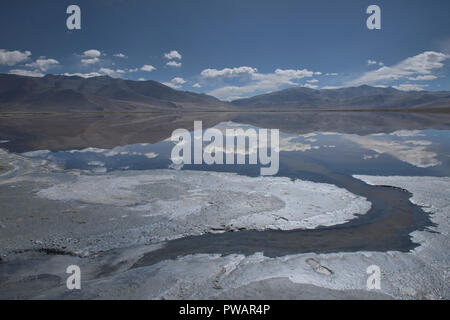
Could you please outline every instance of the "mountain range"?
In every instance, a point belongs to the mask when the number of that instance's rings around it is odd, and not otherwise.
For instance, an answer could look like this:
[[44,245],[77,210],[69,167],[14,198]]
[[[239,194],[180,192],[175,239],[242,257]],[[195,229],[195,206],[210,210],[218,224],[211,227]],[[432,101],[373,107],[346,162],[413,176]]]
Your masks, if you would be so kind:
[[183,111],[291,111],[314,110],[415,110],[450,109],[450,92],[402,91],[390,87],[384,88],[364,85],[357,87],[352,87],[336,89],[322,89],[318,90],[302,87],[297,87],[229,102],[221,101],[209,95],[177,90],[155,81],[136,81],[113,78],[106,76],[87,78],[75,76],[47,75],[41,78],[4,74],[0,74],[0,112],[144,112]]
[[450,108],[450,92],[443,91],[439,92],[415,91],[402,91],[389,87],[374,87],[366,85],[356,87],[351,87],[335,89],[324,89],[318,90],[302,87],[295,87],[271,93],[255,96],[250,98],[231,101],[235,105],[246,109],[295,110],[309,109],[318,110],[364,110],[371,109],[375,110],[426,109],[431,109]]
[[118,112],[146,111],[211,110],[230,110],[230,104],[219,100],[211,96],[173,89],[156,81],[135,81],[112,78],[107,76],[102,76],[90,78],[84,78],[76,76],[47,75],[42,78],[0,74],[0,112]]

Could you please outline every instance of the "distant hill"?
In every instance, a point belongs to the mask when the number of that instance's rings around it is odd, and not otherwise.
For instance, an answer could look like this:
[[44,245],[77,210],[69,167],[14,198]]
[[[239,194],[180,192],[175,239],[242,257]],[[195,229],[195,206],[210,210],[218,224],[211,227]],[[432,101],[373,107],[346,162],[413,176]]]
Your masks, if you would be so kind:
[[0,112],[122,112],[145,111],[244,111],[311,110],[395,110],[408,109],[415,110],[450,109],[450,92],[400,91],[393,88],[384,88],[367,86],[353,87],[337,89],[325,89],[317,90],[301,87],[297,87],[244,99],[235,100],[230,103],[219,100],[209,95],[177,90],[155,81],[136,81],[113,78],[106,76],[84,78],[75,76],[47,75],[41,78],[4,74],[0,74]]
[[336,89],[325,89],[317,90],[308,88],[300,87],[291,88],[267,94],[260,95],[249,98],[232,101],[234,105],[247,109],[284,110],[302,110],[311,109],[316,110],[327,109],[340,110],[349,109],[354,110],[367,109],[384,110],[407,109],[421,109],[450,108],[450,92],[402,91],[391,88],[372,87],[364,85],[357,87],[352,87]]
[[199,110],[226,110],[233,109],[233,105],[221,101],[211,96],[184,91],[175,90],[156,81],[136,81],[117,79],[106,76],[87,78],[73,76],[47,75],[41,78],[4,74],[0,74],[0,112],[107,112],[130,111]]

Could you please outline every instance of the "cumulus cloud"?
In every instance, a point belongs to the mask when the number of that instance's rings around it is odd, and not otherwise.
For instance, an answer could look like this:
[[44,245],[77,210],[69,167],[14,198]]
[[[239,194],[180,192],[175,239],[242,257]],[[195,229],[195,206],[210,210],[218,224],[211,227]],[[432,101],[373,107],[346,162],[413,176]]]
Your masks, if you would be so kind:
[[109,68],[105,68],[103,67],[99,69],[99,73],[110,76],[111,77],[115,77],[115,78],[119,77],[127,71],[120,69],[118,69],[114,70]]
[[369,59],[367,62],[367,63],[369,66],[371,65],[375,65],[382,66],[385,64],[382,62],[378,62],[374,60]]
[[164,56],[165,58],[170,60],[174,59],[178,59],[181,60],[182,58],[181,54],[177,51],[175,50],[173,50],[169,52],[164,54]]
[[150,65],[143,65],[140,69],[141,71],[150,72],[156,70],[156,68],[154,66]]
[[283,86],[298,86],[299,84],[293,81],[300,79],[322,74],[319,72],[315,72],[305,69],[300,70],[292,69],[277,69],[272,73],[258,73],[255,68],[245,67],[238,68],[233,68],[228,70],[224,69],[220,70],[210,69],[202,75],[210,77],[229,77],[238,74],[242,75],[244,71],[246,71],[246,75],[250,77],[250,82],[247,84],[242,86],[228,85],[211,91],[210,94],[220,99],[231,100],[241,98],[260,93],[265,93],[280,89]]
[[301,79],[307,77],[311,77],[314,75],[321,75],[321,73],[319,72],[313,72],[306,69],[301,70],[285,69],[286,70],[280,69],[276,69],[275,72],[276,75],[292,79]]
[[318,87],[317,85],[313,85],[308,83],[305,84],[301,86],[303,87],[313,89],[317,89]]
[[54,59],[46,59],[45,57],[41,57],[35,61],[25,65],[28,67],[34,68],[44,72],[46,71],[53,66],[60,64],[58,63],[60,62]]
[[62,75],[67,76],[76,76],[84,78],[88,78],[101,76],[104,75],[98,72],[91,72],[89,73],[65,73]]
[[93,64],[99,62],[99,59],[97,58],[89,58],[85,59],[81,59],[81,62],[84,64]]
[[129,57],[122,53],[117,53],[112,55],[115,57],[127,59]]
[[101,56],[101,52],[99,50],[93,49],[88,50],[83,52],[81,62],[84,64],[93,64],[99,62],[100,59],[98,58]]
[[240,66],[242,67],[229,68],[225,68],[220,70],[216,69],[206,69],[201,72],[201,76],[207,78],[229,77],[237,77],[241,76],[250,75],[257,73],[257,69],[255,68],[250,67],[246,66]]
[[186,82],[183,78],[179,77],[176,77],[172,79],[173,84],[174,83],[181,84],[187,83]]
[[443,67],[444,66],[443,62],[450,58],[450,55],[438,52],[431,51],[427,51],[412,57],[410,57],[390,67],[388,66],[384,66],[376,70],[367,72],[358,78],[347,83],[347,85],[354,86],[365,84],[369,85],[387,81],[394,81],[416,76],[425,75],[431,75],[432,71]]
[[186,83],[186,82],[183,78],[179,77],[175,77],[169,82],[163,82],[163,84],[170,87],[174,89],[178,89],[181,88],[184,83]]
[[83,52],[83,56],[86,57],[92,58],[99,57],[101,56],[101,52],[99,50],[93,49],[88,50]]
[[13,66],[17,64],[25,61],[31,56],[31,52],[30,51],[26,51],[22,52],[17,50],[12,51],[8,51],[4,49],[0,49],[0,65],[2,65]]
[[165,64],[168,66],[177,67],[181,67],[182,63],[180,62],[172,61],[170,61]]
[[192,87],[197,88],[201,88],[201,85],[198,83],[196,83],[192,85]]
[[33,77],[43,77],[44,75],[43,73],[38,70],[32,70],[34,71],[19,69],[14,69],[9,71],[9,74],[13,74],[17,75]]
[[102,67],[95,71],[87,73],[64,73],[65,76],[77,76],[85,78],[89,78],[93,77],[104,76],[106,75],[115,78],[119,78],[123,76],[124,74],[137,71],[137,69],[115,69],[104,67]]

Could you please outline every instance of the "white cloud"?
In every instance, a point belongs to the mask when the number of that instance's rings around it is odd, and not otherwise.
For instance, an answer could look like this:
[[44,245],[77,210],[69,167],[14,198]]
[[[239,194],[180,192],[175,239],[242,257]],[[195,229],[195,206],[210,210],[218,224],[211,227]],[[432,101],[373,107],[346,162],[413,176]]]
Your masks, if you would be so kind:
[[126,59],[129,57],[122,53],[116,53],[118,54],[113,54],[114,57],[122,58]]
[[114,70],[109,68],[105,68],[103,67],[99,69],[99,73],[110,76],[111,77],[115,77],[115,78],[119,77],[127,71],[120,69],[118,69]]
[[382,62],[378,62],[374,60],[369,59],[367,62],[367,63],[369,66],[372,65],[377,65],[382,66],[385,64]]
[[172,61],[170,61],[165,64],[168,66],[177,67],[181,67],[182,63],[180,62]]
[[286,70],[280,69],[276,69],[274,73],[278,76],[285,77],[291,79],[301,79],[307,77],[311,77],[314,75],[319,75],[322,73],[318,72],[313,72],[306,69],[301,70],[285,69]]
[[[251,71],[252,70],[247,69],[247,73],[250,77],[250,81],[248,84],[241,86],[236,86],[232,85],[221,87],[208,93],[220,99],[231,100],[248,96],[260,93],[267,93],[279,89],[283,86],[298,86],[299,84],[293,81],[307,77],[311,77],[315,75],[320,75],[320,72],[315,72],[305,69],[301,70],[289,69],[277,69],[272,73],[268,73],[264,74]],[[222,70],[207,69],[209,74],[216,76],[229,73]]]
[[47,59],[44,57],[42,57],[33,62],[25,65],[28,67],[31,67],[39,70],[44,72],[46,71],[53,66],[60,64],[58,63],[60,62],[54,59]]
[[139,69],[143,71],[150,72],[156,70],[156,68],[154,66],[150,65],[144,65]]
[[308,83],[316,83],[320,81],[316,79],[310,79],[312,80],[307,80]]
[[430,75],[434,69],[438,69],[444,66],[442,62],[450,58],[450,55],[442,53],[430,51],[427,51],[412,57],[410,57],[390,67],[384,66],[376,70],[367,72],[358,78],[347,83],[347,85],[352,86],[367,84],[376,84],[385,81],[395,81],[419,75]]
[[169,53],[165,53],[164,56],[166,58],[170,60],[173,59],[177,59],[181,60],[182,58],[181,54],[177,51],[175,50],[170,51]]
[[417,137],[424,136],[426,135],[420,132],[422,131],[418,130],[398,130],[388,134],[390,135],[400,137]]
[[400,84],[392,87],[398,90],[405,91],[423,91],[425,86],[426,87],[429,85],[413,84]]
[[159,154],[154,152],[151,152],[143,154],[148,158],[150,159],[155,158],[159,156]]
[[325,86],[320,89],[331,90],[343,88],[340,86]]
[[337,73],[327,73],[324,75],[329,76],[336,76],[339,74]]
[[196,83],[192,85],[192,87],[197,88],[201,88],[201,85],[198,83]]
[[184,83],[186,83],[186,82],[183,78],[179,77],[175,77],[169,82],[163,82],[163,84],[170,87],[174,89],[178,89],[181,88]]
[[408,80],[415,81],[427,81],[436,79],[437,77],[433,75],[418,75],[420,76],[413,77],[409,77]]
[[111,74],[115,73],[115,71],[109,68],[103,68],[103,67],[99,69],[99,72],[103,73],[107,75],[111,75]]
[[437,159],[437,155],[435,152],[427,150],[427,145],[423,140],[417,141],[407,140],[409,141],[393,140],[383,136],[379,136],[371,135],[367,136],[349,135],[344,135],[343,138],[349,140],[358,144],[365,149],[371,150],[379,154],[387,154],[399,160],[421,168],[425,168],[439,165],[442,163]]
[[320,74],[319,72],[315,72],[304,69],[300,70],[288,69],[276,69],[274,73],[263,74],[257,73],[253,75],[253,79],[261,81],[271,81],[276,84],[286,84],[297,85],[291,80],[301,79],[306,77],[310,77]]
[[142,78],[138,78],[138,81],[146,81],[146,79],[141,77]]
[[64,76],[76,76],[84,78],[88,78],[102,76],[102,74],[97,72],[91,72],[89,73],[64,73]]
[[243,86],[225,86],[211,91],[209,94],[214,96],[219,99],[229,100],[233,100],[246,97],[250,95],[255,92],[260,91],[265,89],[269,90],[274,87],[271,84],[269,87],[265,87],[259,84],[251,84]]
[[102,76],[106,75],[115,78],[119,78],[125,74],[130,72],[134,72],[138,70],[139,69],[114,69],[103,67],[102,67],[97,71],[86,73],[64,73],[65,76],[77,76],[85,78],[88,78]]
[[317,89],[318,87],[317,85],[313,85],[308,83],[305,84],[301,86],[304,87],[312,89]]
[[228,77],[228,78],[233,77],[238,77],[247,75],[251,75],[257,73],[257,69],[255,68],[244,66],[240,66],[242,67],[229,68],[225,68],[220,70],[214,69],[206,69],[201,72],[201,76],[207,78]]
[[93,64],[98,62],[100,60],[97,58],[90,58],[86,59],[81,59],[81,62],[84,64]]
[[182,78],[180,77],[176,77],[172,79],[171,82],[174,83],[179,84],[183,84],[187,82]]
[[44,75],[43,73],[38,70],[32,70],[34,71],[18,69],[14,69],[9,71],[9,74],[13,74],[17,75],[33,77],[43,77]]
[[81,62],[84,64],[92,64],[96,63],[100,61],[99,57],[101,56],[101,52],[99,50],[93,49],[89,49],[91,50],[84,51],[82,57]]
[[83,52],[83,56],[89,58],[97,58],[101,56],[101,52],[100,51],[95,49],[90,49],[92,50],[88,50]]
[[31,52],[30,51],[26,51],[22,52],[17,50],[12,51],[8,51],[4,49],[0,49],[0,65],[14,66],[15,65],[22,62],[27,60],[31,54]]

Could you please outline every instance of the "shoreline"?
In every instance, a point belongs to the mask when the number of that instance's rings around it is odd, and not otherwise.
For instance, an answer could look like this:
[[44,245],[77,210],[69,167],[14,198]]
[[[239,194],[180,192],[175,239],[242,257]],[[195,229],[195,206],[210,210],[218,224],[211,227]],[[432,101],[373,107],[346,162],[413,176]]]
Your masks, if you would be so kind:
[[[125,209],[121,204],[139,206],[133,194],[124,197],[94,196],[88,190],[84,196],[93,196],[90,202],[80,202],[79,194],[83,195],[84,184],[78,193],[65,194],[63,189],[52,189],[55,185],[76,183],[86,176],[96,180],[100,177],[121,178],[146,175],[142,172],[129,172],[118,174],[88,174],[75,170],[69,173],[45,162],[7,153],[16,169],[6,173],[0,186],[3,196],[5,188],[13,186],[11,195],[15,194],[22,206],[29,200],[38,201],[29,208],[46,208],[37,211],[50,215],[44,220],[48,230],[61,231],[62,238],[54,242],[39,238],[29,247],[11,253],[0,262],[0,271],[7,276],[0,279],[0,287],[5,288],[2,298],[74,299],[242,299],[260,294],[260,299],[278,299],[280,290],[293,299],[305,298],[302,292],[316,298],[419,299],[449,298],[448,277],[448,257],[442,256],[442,247],[450,247],[449,241],[443,240],[443,233],[448,234],[448,224],[443,223],[442,216],[448,214],[448,205],[438,196],[431,199],[441,199],[439,203],[426,203],[420,189],[412,188],[408,181],[425,178],[403,177],[401,182],[393,183],[396,177],[357,177],[369,182],[371,178],[383,186],[366,186],[366,192],[373,190],[379,198],[386,194],[386,201],[396,203],[402,198],[420,215],[430,215],[435,234],[415,226],[406,239],[412,235],[417,244],[403,252],[396,250],[370,250],[372,236],[383,242],[377,229],[384,230],[392,218],[389,206],[373,217],[373,210],[380,210],[379,200],[367,199],[373,203],[369,212],[342,224],[310,229],[283,231],[271,230],[259,231],[255,230],[189,235],[169,241],[160,237],[156,242],[148,241],[148,236],[141,236],[142,228],[130,233],[129,217],[123,217],[124,210],[140,214],[144,211]],[[85,246],[67,233],[67,226],[86,231],[86,235],[92,234],[88,226],[93,222],[117,217],[113,225],[125,231],[123,235],[105,233],[100,237],[82,240],[92,241],[90,253],[73,251],[70,246]],[[366,267],[373,264],[380,265],[383,277],[388,277],[388,284],[379,291],[370,292],[365,289]],[[72,293],[65,288],[65,266],[79,264],[84,273],[83,290]],[[254,178],[211,172],[178,172],[171,170],[162,170],[166,174],[202,176],[225,176],[243,180]],[[73,222],[68,225],[59,218],[59,227],[49,218],[58,211]],[[425,177],[431,181],[440,181],[450,187],[450,178]],[[46,189],[47,195],[57,195],[56,200],[47,200],[38,194]],[[396,217],[393,221],[404,223],[409,211],[405,206],[405,216]],[[359,188],[366,183],[355,179],[350,189]],[[360,241],[353,230],[360,230],[368,245]],[[189,196],[202,198],[202,192],[197,187]],[[347,250],[339,249],[339,244],[355,244]],[[382,224],[369,232],[379,221],[387,220],[387,225]],[[396,247],[391,237],[386,237],[390,247]],[[441,184],[430,193],[445,190]],[[118,203],[102,203],[103,199],[112,199]],[[17,201],[10,209],[21,210]],[[137,185],[145,185],[148,180],[136,181]],[[174,192],[165,191],[168,201]],[[317,249],[317,241],[322,241],[322,249]],[[23,194],[32,194],[28,200],[23,198]],[[82,221],[90,216],[98,220]],[[309,182],[308,186],[326,185]],[[30,237],[36,236],[36,230],[31,231]],[[162,223],[161,230],[167,228],[167,224]],[[418,205],[425,206],[425,214]],[[184,275],[173,278],[170,274]],[[195,186],[199,184],[189,176]],[[34,220],[33,227],[40,229]],[[264,244],[261,239],[271,240]],[[25,219],[15,224],[26,223]],[[104,247],[109,242],[113,247]],[[315,242],[305,241],[308,237]],[[75,212],[73,206],[78,203]]]

